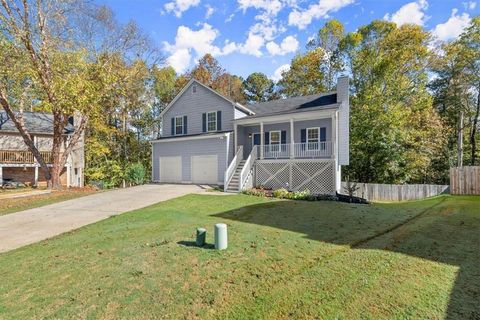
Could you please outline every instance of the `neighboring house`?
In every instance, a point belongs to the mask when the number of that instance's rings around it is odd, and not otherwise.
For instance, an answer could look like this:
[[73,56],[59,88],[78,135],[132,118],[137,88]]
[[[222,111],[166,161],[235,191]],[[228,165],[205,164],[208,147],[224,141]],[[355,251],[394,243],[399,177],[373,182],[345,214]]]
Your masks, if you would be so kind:
[[[4,111],[0,111],[0,185],[5,181],[14,181],[36,186],[42,185],[46,185],[43,171],[31,152],[30,152],[13,122]],[[28,131],[33,137],[34,142],[36,146],[49,166],[51,166],[52,160],[53,132],[53,117],[51,114],[31,112],[24,112],[24,117],[25,125]],[[79,187],[83,186],[84,150],[83,137],[68,157],[67,163],[61,175],[61,184],[68,187],[72,186]],[[67,142],[74,129],[72,117],[65,130],[64,137]]]
[[336,92],[285,99],[244,106],[232,101],[197,81],[192,79],[167,107],[162,113],[163,128],[162,138],[152,141],[152,176],[154,182],[209,184],[223,185],[226,191],[235,192],[254,186],[263,186],[274,189],[284,187],[291,190],[309,190],[313,193],[322,194],[332,194],[340,190],[341,180],[341,165],[349,165],[349,88],[348,77],[342,77],[338,79]]

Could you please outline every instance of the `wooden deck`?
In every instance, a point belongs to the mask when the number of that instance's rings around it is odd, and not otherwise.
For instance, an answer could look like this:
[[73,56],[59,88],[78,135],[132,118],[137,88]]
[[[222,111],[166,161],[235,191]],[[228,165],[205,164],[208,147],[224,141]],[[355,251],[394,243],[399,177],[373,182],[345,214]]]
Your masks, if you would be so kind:
[[[18,150],[0,150],[0,164],[32,164],[36,163],[35,157],[32,152],[28,151]],[[40,151],[40,153],[47,164],[52,164],[53,160],[52,152],[48,151]]]

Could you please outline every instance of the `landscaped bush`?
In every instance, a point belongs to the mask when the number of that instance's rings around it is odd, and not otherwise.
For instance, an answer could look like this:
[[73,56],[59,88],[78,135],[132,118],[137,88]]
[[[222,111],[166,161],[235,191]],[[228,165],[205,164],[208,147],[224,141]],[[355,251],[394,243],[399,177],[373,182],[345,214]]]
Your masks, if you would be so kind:
[[242,193],[248,195],[263,197],[265,197],[270,196],[268,190],[261,188],[253,188],[251,189],[243,190]]
[[274,190],[272,194],[273,197],[283,199],[288,197],[290,193],[287,189],[283,188],[279,188],[281,189]]
[[287,199],[296,200],[310,200],[311,196],[310,191],[307,189],[303,191],[288,192],[286,197]]
[[297,200],[312,201],[319,201],[324,200],[333,201],[337,201],[338,197],[334,195],[313,195],[308,189],[301,191],[297,191],[291,192],[284,188],[276,189],[278,190],[271,190],[267,189],[260,187],[262,188],[256,188],[245,190],[244,189],[243,194],[264,197],[271,197],[281,199]]
[[144,183],[145,182],[146,172],[145,167],[140,163],[133,163],[135,164],[131,164],[127,169],[126,176],[127,183],[128,182],[133,185],[140,185]]

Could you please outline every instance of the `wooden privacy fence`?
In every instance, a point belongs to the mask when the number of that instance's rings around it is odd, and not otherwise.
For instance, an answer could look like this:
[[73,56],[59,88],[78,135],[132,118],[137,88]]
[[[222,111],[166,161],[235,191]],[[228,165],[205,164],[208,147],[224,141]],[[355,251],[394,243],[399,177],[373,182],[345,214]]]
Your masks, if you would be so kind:
[[[364,198],[370,201],[397,201],[416,200],[434,196],[445,193],[449,193],[449,186],[447,185],[408,184],[402,185],[384,184],[357,183],[357,189],[353,195]],[[347,192],[345,189],[347,183],[342,181],[342,188],[341,193],[346,194]]]
[[480,166],[466,166],[462,167],[454,167],[450,169],[450,189],[452,194],[461,195],[480,195]]

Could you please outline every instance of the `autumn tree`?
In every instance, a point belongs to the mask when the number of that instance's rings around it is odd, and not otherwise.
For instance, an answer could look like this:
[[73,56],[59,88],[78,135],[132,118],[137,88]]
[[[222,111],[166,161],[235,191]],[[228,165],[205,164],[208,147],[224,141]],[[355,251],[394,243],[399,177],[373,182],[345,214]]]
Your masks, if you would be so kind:
[[[471,24],[459,38],[449,43],[444,43],[432,59],[432,70],[436,75],[430,85],[434,95],[435,106],[446,123],[451,129],[448,138],[449,151],[457,150],[449,154],[450,164],[461,166],[466,162],[474,166],[477,162],[477,141],[479,133],[478,124],[480,113],[480,17],[473,18]],[[469,159],[464,160],[464,150],[468,150],[467,155]]]
[[243,83],[243,89],[245,93],[246,97],[249,102],[263,102],[276,99],[278,96],[275,91],[275,85],[274,81],[268,78],[264,73],[258,72],[254,72],[245,79]]
[[[95,6],[86,1],[63,1],[57,0],[35,1],[22,0],[12,1],[0,0],[0,7],[0,47],[0,57],[3,63],[0,67],[0,103],[16,126],[27,146],[41,166],[50,187],[60,188],[60,175],[66,163],[69,154],[84,134],[88,122],[101,118],[107,114],[103,106],[109,98],[126,87],[119,88],[117,68],[119,60],[135,57],[134,51],[142,51],[147,42],[133,22],[121,27],[113,21],[113,15],[108,8]],[[53,113],[53,166],[50,170],[34,144],[31,136],[24,124],[23,111],[27,107],[40,111]],[[76,114],[75,131],[68,141],[64,139],[64,133],[69,117]]]
[[246,101],[242,86],[244,80],[235,75],[232,75],[226,71],[214,57],[210,54],[207,54],[202,57],[194,68],[185,75],[188,78],[193,78],[208,86],[234,101],[242,103]]
[[334,90],[338,76],[345,70],[345,66],[343,52],[341,47],[341,43],[345,35],[344,25],[339,21],[335,19],[332,19],[325,24],[322,28],[320,28],[315,38],[314,38],[307,43],[307,49],[312,50],[320,48],[324,53],[324,58],[318,66],[323,75],[324,87],[328,90]]
[[327,91],[326,90],[324,80],[325,76],[319,67],[323,62],[325,58],[325,53],[323,49],[318,48],[303,54],[298,54],[292,59],[290,69],[282,73],[282,77],[279,81],[278,84],[281,94],[287,97],[291,97],[315,94]]
[[359,28],[358,31],[347,35],[342,44],[347,56],[353,79],[351,107],[351,164],[347,169],[349,176],[363,182],[392,183],[418,182],[422,183],[442,180],[445,172],[443,166],[437,170],[433,165],[441,158],[445,148],[445,129],[441,120],[432,106],[432,99],[427,89],[428,80],[427,69],[429,58],[429,34],[420,27],[412,25],[404,25],[400,27],[385,21],[376,21]]

